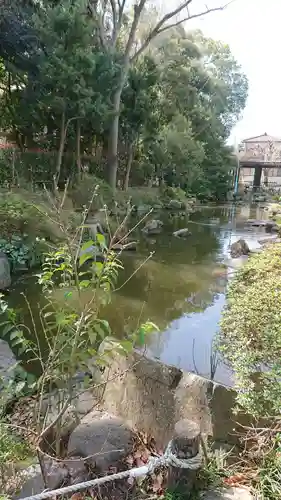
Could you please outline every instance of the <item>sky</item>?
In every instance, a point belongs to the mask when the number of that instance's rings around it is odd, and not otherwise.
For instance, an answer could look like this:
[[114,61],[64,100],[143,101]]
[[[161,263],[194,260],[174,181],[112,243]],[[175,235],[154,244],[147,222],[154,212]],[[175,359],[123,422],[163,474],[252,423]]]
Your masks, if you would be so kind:
[[[187,29],[199,28],[208,36],[228,43],[234,56],[241,65],[249,80],[249,94],[246,107],[242,118],[233,131],[231,137],[231,143],[239,142],[246,138],[267,133],[274,136],[281,136],[281,54],[280,50],[281,42],[281,0],[234,0],[224,11],[212,13],[198,19],[190,21],[185,25]],[[223,5],[224,0],[202,0],[203,9],[206,4],[210,7]],[[193,0],[194,6],[198,10],[201,0]]]

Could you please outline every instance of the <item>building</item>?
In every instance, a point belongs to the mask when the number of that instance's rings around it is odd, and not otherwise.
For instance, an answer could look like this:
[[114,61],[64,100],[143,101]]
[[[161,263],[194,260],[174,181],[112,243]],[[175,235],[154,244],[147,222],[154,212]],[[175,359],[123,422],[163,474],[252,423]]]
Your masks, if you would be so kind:
[[274,187],[278,188],[281,187],[281,137],[274,137],[265,133],[262,135],[243,140],[239,148],[239,162],[240,168],[239,183],[245,185],[256,188],[263,186]]

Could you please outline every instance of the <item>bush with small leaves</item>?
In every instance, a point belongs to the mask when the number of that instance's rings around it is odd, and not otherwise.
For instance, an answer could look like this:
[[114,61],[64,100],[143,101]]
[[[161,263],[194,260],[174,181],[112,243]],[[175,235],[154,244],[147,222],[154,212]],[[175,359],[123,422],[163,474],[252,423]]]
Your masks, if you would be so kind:
[[224,356],[234,370],[238,394],[238,401],[246,410],[255,415],[280,415],[281,401],[281,244],[276,244],[268,247],[260,254],[252,256],[246,264],[237,273],[230,285],[227,297],[227,306],[222,317],[220,337],[221,349]]

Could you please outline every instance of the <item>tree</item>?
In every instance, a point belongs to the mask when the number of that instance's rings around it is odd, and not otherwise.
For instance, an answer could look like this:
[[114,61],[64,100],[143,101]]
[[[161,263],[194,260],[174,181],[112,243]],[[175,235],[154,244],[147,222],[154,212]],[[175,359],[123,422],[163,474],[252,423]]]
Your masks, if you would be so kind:
[[158,110],[160,105],[159,96],[159,79],[160,75],[154,60],[146,56],[136,64],[135,67],[130,68],[127,82],[124,88],[122,96],[122,108],[120,116],[120,140],[123,143],[127,158],[126,171],[124,182],[124,190],[128,190],[130,174],[136,148],[149,137],[150,141],[157,133],[159,125],[159,117]]
[[32,18],[35,8],[32,0],[28,1],[18,0],[16,3],[11,0],[0,0],[0,56],[9,66],[10,71],[17,69],[25,71],[35,71],[35,67],[31,56],[37,49],[38,45],[38,39],[32,25]]
[[[175,30],[168,37],[164,33],[160,42],[153,43],[153,54],[161,70],[161,81],[160,85],[165,103],[163,107],[166,114],[168,127],[164,128],[161,134],[157,155],[163,156],[159,165],[165,165],[166,172],[165,176],[169,183],[178,183],[186,189],[203,198],[209,197],[216,198],[225,197],[229,184],[229,173],[231,162],[231,155],[229,150],[225,145],[225,141],[229,134],[232,126],[238,119],[245,104],[247,93],[247,80],[245,76],[229,50],[218,50],[221,46],[220,42],[204,38],[201,32],[186,33]],[[177,148],[176,137],[181,145]],[[172,152],[172,159],[168,152]]]
[[[116,88],[112,94],[112,101],[114,114],[111,123],[108,139],[108,170],[107,174],[109,183],[113,189],[115,189],[118,164],[118,150],[119,120],[121,105],[121,97],[128,75],[130,67],[149,46],[152,40],[160,34],[191,19],[207,14],[214,11],[222,10],[226,6],[221,6],[194,13],[190,10],[194,4],[193,0],[182,1],[180,5],[160,18],[148,32],[141,43],[138,39],[138,30],[141,18],[149,1],[145,0],[138,0],[134,2],[131,20],[126,27],[126,37],[120,44],[120,38],[124,33],[124,20],[128,21],[129,0],[110,0],[110,2],[104,2],[101,0],[94,1],[89,1],[89,9],[97,23],[99,37],[102,49],[107,53],[112,53],[118,49],[120,52],[120,65]],[[180,19],[177,17],[184,13]]]

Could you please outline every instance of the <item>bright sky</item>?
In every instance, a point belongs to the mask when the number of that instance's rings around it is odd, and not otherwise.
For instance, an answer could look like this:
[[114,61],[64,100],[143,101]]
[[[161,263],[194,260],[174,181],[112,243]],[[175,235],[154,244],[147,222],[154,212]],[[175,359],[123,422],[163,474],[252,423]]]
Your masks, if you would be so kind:
[[[225,11],[209,14],[203,18],[188,22],[185,28],[199,28],[207,35],[215,39],[221,40],[229,44],[233,54],[241,65],[249,80],[249,95],[247,105],[242,118],[235,128],[232,134],[232,142],[239,142],[245,138],[262,134],[266,132],[271,135],[281,136],[281,56],[280,52],[281,40],[281,0],[234,0]],[[202,4],[209,7],[223,4],[225,0],[202,0]],[[194,0],[194,6],[200,4],[201,0]]]

